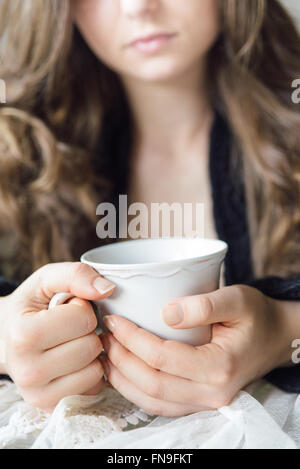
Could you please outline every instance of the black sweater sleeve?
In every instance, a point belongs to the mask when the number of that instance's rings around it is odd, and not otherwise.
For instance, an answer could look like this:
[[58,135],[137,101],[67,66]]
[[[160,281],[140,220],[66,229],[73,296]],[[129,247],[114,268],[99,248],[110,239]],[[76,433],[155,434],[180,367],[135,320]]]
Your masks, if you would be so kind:
[[0,297],[3,296],[9,295],[10,294],[17,288],[18,284],[17,282],[13,282],[7,281],[2,277],[0,275]]
[[[247,212],[247,205],[243,181],[240,171],[233,170],[230,163],[231,147],[231,133],[225,120],[217,112],[211,135],[210,160],[210,174],[211,180],[215,223],[219,238],[228,243],[229,250],[225,259],[225,265],[226,285],[245,284],[256,288],[266,295],[277,300],[298,301],[300,310],[300,274],[297,278],[285,279],[275,276],[256,279],[252,263]],[[279,369],[273,371],[266,376],[267,380],[283,390],[290,392],[300,393],[300,365],[291,368]]]

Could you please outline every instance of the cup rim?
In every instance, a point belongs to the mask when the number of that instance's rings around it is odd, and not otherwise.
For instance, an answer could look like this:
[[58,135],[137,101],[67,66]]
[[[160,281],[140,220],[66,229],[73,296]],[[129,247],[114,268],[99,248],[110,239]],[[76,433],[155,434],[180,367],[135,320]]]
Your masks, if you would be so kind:
[[[160,268],[166,268],[179,265],[184,266],[212,260],[219,262],[224,259],[229,247],[226,242],[218,239],[208,238],[170,237],[172,238],[152,238],[114,242],[103,246],[99,246],[86,252],[81,256],[80,261],[94,267],[100,268],[101,270],[114,271],[127,271],[136,270],[138,271],[147,269],[154,270]],[[153,242],[166,242],[168,241],[200,241],[210,242],[216,245],[216,250],[208,254],[197,256],[160,262],[149,262],[137,263],[117,264],[101,263],[87,258],[95,252],[99,250],[107,250],[117,246],[118,245],[124,245],[129,242],[132,245]]]

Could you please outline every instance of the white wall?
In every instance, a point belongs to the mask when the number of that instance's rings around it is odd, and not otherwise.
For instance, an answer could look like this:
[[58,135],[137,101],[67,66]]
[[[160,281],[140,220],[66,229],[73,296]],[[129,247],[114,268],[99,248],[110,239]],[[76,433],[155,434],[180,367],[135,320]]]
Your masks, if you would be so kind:
[[284,5],[293,13],[298,21],[298,24],[300,28],[300,0],[281,0]]

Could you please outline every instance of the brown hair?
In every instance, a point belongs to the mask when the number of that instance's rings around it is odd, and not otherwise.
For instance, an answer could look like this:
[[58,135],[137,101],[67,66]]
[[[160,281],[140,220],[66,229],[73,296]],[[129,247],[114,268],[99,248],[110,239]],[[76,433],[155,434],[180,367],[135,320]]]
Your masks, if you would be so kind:
[[[7,276],[21,280],[44,263],[78,259],[81,252],[100,243],[96,235],[96,205],[103,200],[112,200],[122,184],[122,174],[113,171],[122,151],[130,151],[131,121],[130,109],[118,76],[94,56],[72,23],[69,0],[14,0],[3,0],[0,5],[0,76],[7,84],[7,103],[0,106],[0,233],[3,240],[11,242],[11,250],[2,248],[0,264]],[[291,101],[292,81],[300,76],[300,39],[292,20],[276,0],[252,0],[248,3],[237,0],[218,0],[223,31],[209,54],[210,76],[213,103],[228,121],[234,138],[234,152],[239,155],[244,170],[254,264],[256,275],[279,273],[286,276],[300,273],[300,139],[299,135],[300,121],[299,108]]]

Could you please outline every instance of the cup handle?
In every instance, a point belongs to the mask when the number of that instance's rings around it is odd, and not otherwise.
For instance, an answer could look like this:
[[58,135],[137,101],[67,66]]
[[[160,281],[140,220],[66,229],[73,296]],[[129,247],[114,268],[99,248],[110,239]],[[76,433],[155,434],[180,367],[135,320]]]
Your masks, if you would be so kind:
[[49,303],[48,308],[49,310],[59,305],[61,305],[65,303],[68,300],[74,297],[73,293],[61,292],[60,293],[56,293],[51,299]]

